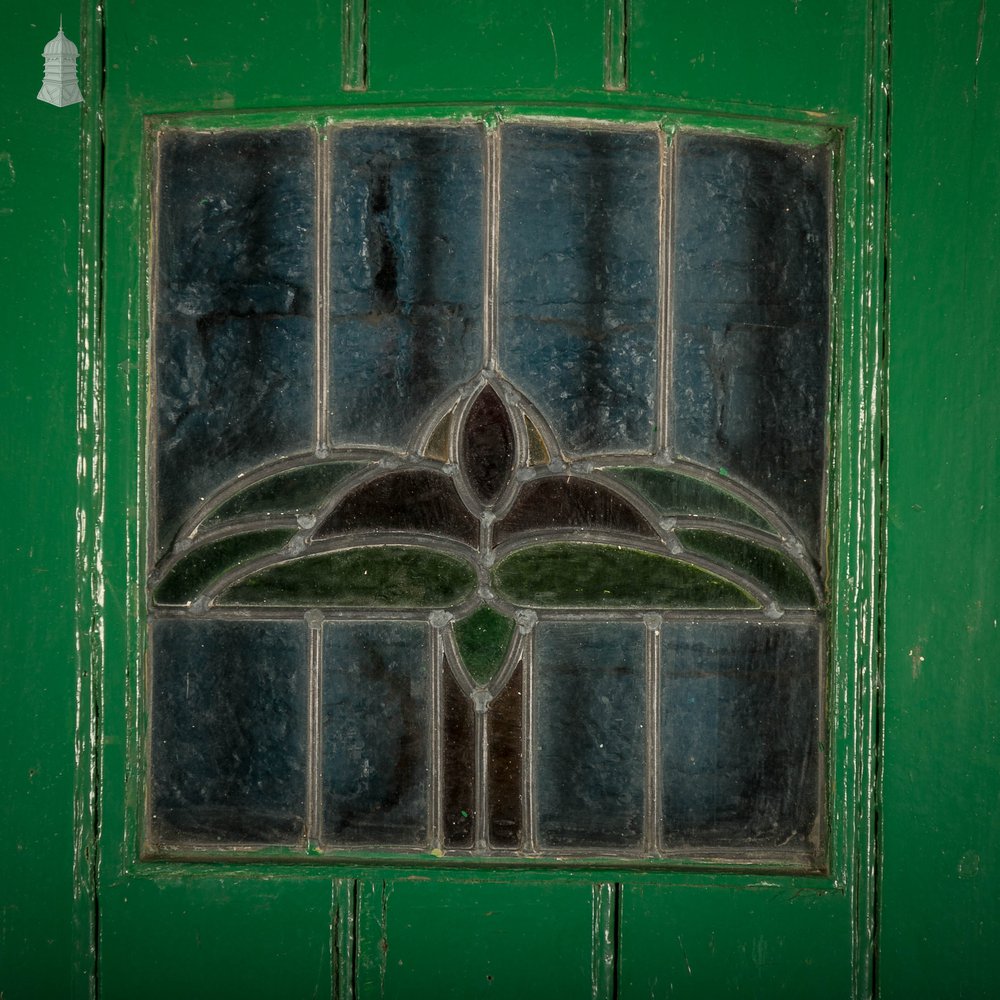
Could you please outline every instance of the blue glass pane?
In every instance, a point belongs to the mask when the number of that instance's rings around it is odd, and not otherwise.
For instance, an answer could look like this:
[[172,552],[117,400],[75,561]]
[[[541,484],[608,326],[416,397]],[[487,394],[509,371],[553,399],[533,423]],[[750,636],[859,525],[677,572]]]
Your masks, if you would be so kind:
[[674,445],[680,455],[728,472],[765,495],[794,522],[818,555],[821,530],[829,333],[830,158],[828,149],[793,146],[742,138],[686,134],[678,139],[674,255],[674,351],[671,386]]
[[429,753],[428,718],[429,661],[427,627],[423,624],[406,622],[328,623],[323,630],[323,807],[324,839],[328,844],[417,845],[426,842]]
[[465,127],[424,125],[338,128],[332,141],[331,326],[331,431],[334,442],[404,446],[434,400],[478,369],[482,359],[483,128]]
[[648,450],[652,447],[655,389],[658,244],[659,141],[656,133],[510,124],[502,129],[498,324],[501,366],[547,416],[562,444],[571,451]]
[[661,748],[665,830],[668,843],[744,847],[756,845],[805,848],[817,818],[819,795],[819,626],[707,622],[664,626],[662,641]]
[[159,188],[155,209],[156,241],[154,369],[156,529],[161,549],[203,498],[238,474],[266,459],[310,448],[314,421],[314,175],[312,134],[305,130],[218,133],[168,132],[160,139]]
[[537,626],[534,747],[539,840],[546,847],[628,848],[637,845],[642,835],[644,771],[644,626],[634,623],[545,622]]
[[152,628],[151,754],[151,825],[154,841],[213,843],[276,843],[293,841],[302,837],[305,796],[305,749],[308,636],[304,622],[158,621]]

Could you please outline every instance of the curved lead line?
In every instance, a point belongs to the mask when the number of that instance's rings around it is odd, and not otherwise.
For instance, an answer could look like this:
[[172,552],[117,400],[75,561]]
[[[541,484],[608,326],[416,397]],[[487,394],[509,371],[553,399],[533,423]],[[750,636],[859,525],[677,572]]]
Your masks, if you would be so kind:
[[232,480],[202,501],[174,536],[179,540],[194,538],[203,521],[218,508],[243,491],[273,476],[311,466],[326,465],[342,462],[373,462],[396,454],[384,449],[347,449],[333,457],[318,458],[313,451],[295,454],[257,466],[249,472]]
[[763,496],[744,484],[727,476],[722,476],[712,469],[684,459],[677,459],[662,468],[679,471],[683,474],[707,483],[741,501],[771,525],[784,542],[790,546],[799,546],[804,553],[809,553],[809,547],[804,544],[794,528],[781,511]]
[[[303,559],[349,550],[385,545],[450,555],[464,563],[475,573],[478,585],[482,586],[482,574],[476,549],[460,542],[431,535],[406,532],[380,532],[376,533],[357,533],[312,544],[300,552],[289,552],[286,547],[235,567],[218,578],[199,595],[211,606],[225,590],[262,570],[293,563]],[[462,602],[448,608],[463,608],[470,599],[464,597]]]
[[155,589],[181,561],[217,542],[227,538],[260,531],[299,530],[299,524],[295,518],[270,518],[263,520],[235,520],[199,535],[196,542],[187,546],[175,546],[156,566],[150,576],[150,586]]
[[[653,541],[624,533],[610,532],[580,531],[576,529],[547,529],[544,533],[538,532],[521,534],[495,548],[496,564],[514,553],[537,545],[552,542],[585,543],[607,545],[636,550],[671,559],[703,569],[727,581],[746,593],[763,608],[772,607],[779,610],[780,606],[772,593],[736,571],[709,558],[681,549],[677,552],[670,551],[661,540]],[[514,604],[518,608],[533,607],[528,602]]]

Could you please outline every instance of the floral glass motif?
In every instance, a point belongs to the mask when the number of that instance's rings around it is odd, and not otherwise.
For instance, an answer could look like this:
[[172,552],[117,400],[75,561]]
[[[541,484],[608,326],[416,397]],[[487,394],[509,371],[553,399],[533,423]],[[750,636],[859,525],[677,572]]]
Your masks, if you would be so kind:
[[292,845],[328,852],[384,849],[511,856],[756,857],[814,864],[822,845],[822,697],[826,621],[824,549],[831,203],[829,148],[690,130],[669,136],[653,126],[519,120],[336,125],[257,130],[164,129],[157,138],[154,231],[149,616],[151,749],[147,839],[151,848]]

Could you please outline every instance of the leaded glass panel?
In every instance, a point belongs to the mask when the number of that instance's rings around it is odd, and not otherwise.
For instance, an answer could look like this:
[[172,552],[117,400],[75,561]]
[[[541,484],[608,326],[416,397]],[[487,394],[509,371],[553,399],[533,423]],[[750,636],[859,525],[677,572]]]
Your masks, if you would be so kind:
[[332,857],[370,849],[506,857],[746,857],[815,866],[823,851],[827,396],[830,343],[831,150],[822,145],[604,122],[469,119],[206,131],[165,127],[156,138],[153,230],[149,552],[150,740],[147,840],[151,849],[289,846]]

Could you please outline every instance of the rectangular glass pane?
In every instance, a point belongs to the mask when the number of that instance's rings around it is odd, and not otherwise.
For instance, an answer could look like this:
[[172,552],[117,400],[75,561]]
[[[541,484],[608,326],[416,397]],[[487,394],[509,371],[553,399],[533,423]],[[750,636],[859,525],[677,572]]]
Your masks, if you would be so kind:
[[644,752],[644,627],[637,623],[544,622],[538,626],[534,680],[535,700],[534,766],[538,834],[543,847],[572,847],[615,850],[638,846],[643,826]]
[[760,492],[791,520],[820,557],[829,337],[831,172],[829,148],[788,145],[739,137],[684,133],[677,139],[673,255],[674,340],[670,390],[673,443],[678,454],[734,476]]
[[459,686],[446,662],[442,671],[442,772],[441,776],[443,839],[446,848],[472,848],[476,816],[476,757],[477,753],[475,715],[472,700]]
[[332,137],[331,306],[331,433],[335,442],[403,447],[435,401],[479,368],[482,356],[483,242],[483,180],[484,134],[481,126],[398,125],[339,128]]
[[816,844],[818,836],[820,699],[819,687],[820,631],[818,625],[705,622],[665,625],[662,635],[662,678],[661,709],[662,789],[666,842],[671,846],[782,847],[803,849]]
[[428,712],[429,660],[427,625],[407,622],[347,622],[325,624],[323,637],[322,736],[323,841],[332,845],[417,845],[426,843],[429,758]]
[[285,843],[302,838],[305,809],[305,746],[308,637],[305,623],[201,620],[160,620],[151,628],[152,658],[151,755],[152,775],[150,808],[153,839],[160,842],[233,843]]
[[315,396],[315,178],[313,134],[301,128],[251,132],[164,132],[158,142],[158,182],[154,208],[155,253],[154,316],[154,453],[155,529],[160,549],[168,546],[175,532],[204,499],[233,477],[267,459],[309,449],[313,439]]
[[658,133],[515,124],[501,128],[501,175],[498,311],[500,360],[503,370],[546,416],[564,447],[572,453],[652,449],[655,392],[658,249],[659,144]]

